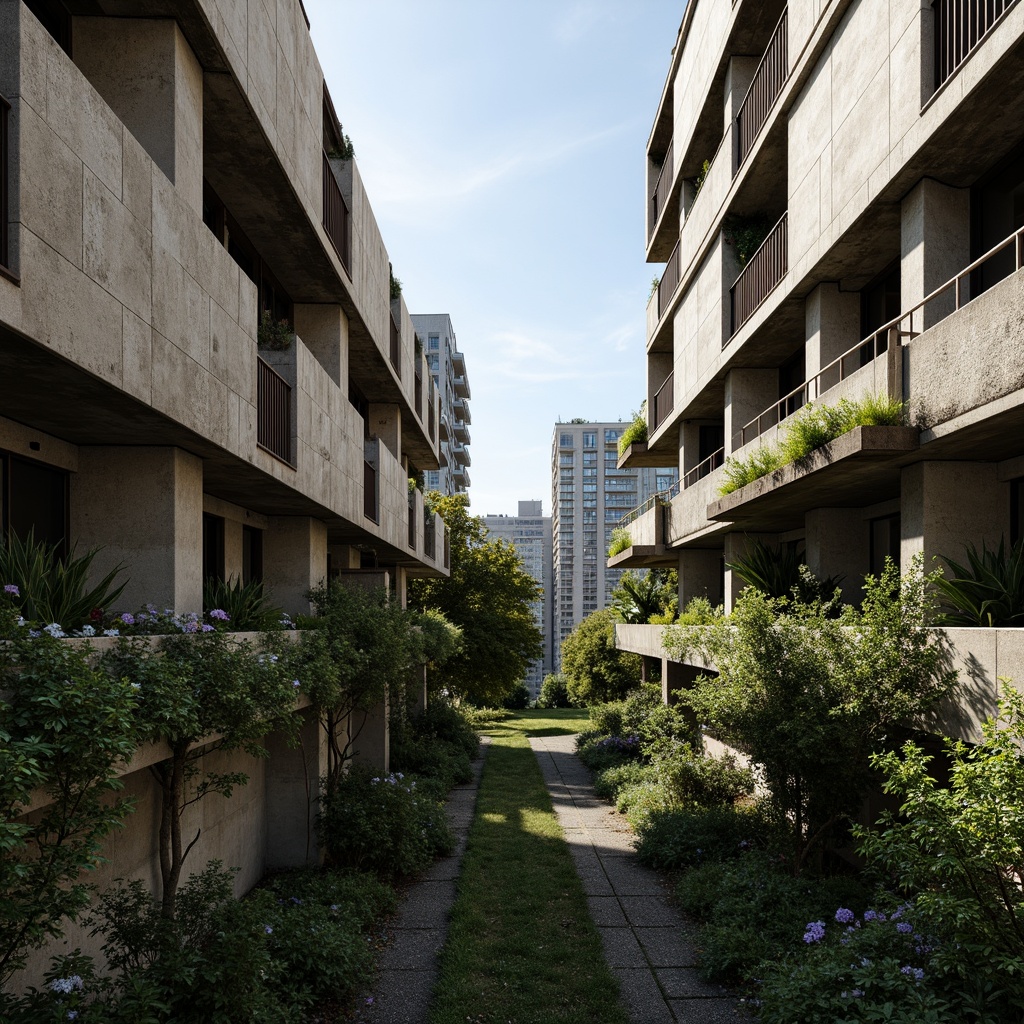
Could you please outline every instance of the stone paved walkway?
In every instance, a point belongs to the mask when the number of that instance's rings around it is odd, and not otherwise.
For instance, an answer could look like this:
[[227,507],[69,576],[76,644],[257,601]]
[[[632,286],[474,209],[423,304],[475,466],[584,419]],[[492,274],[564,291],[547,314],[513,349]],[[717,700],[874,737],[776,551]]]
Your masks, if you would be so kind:
[[456,836],[456,847],[451,855],[438,861],[411,886],[403,899],[391,928],[393,939],[384,954],[372,994],[365,997],[356,1019],[367,1024],[425,1024],[438,971],[439,955],[447,936],[450,911],[455,898],[457,880],[470,826],[473,819],[479,782],[489,737],[482,737],[481,756],[473,762],[474,779],[471,783],[456,787],[450,795],[446,808],[450,824]]
[[619,981],[623,1003],[635,1024],[731,1024],[748,1018],[739,1001],[722,988],[705,982],[696,971],[696,953],[691,926],[667,900],[667,890],[660,876],[637,863],[632,844],[632,833],[619,815],[594,793],[589,772],[575,755],[575,740],[573,736],[533,737],[530,741],[553,799],[554,807],[588,898],[591,914],[602,938],[608,964]]

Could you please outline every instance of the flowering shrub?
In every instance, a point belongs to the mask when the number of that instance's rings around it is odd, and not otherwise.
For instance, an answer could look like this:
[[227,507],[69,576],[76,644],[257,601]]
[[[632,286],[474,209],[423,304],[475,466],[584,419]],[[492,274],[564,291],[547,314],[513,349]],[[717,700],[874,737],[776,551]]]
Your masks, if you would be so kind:
[[428,795],[414,778],[398,773],[378,776],[365,766],[355,764],[338,781],[332,793],[324,798],[319,823],[320,834],[332,866],[374,871],[383,877],[395,878],[412,874],[428,866],[436,856],[450,852],[454,841],[442,806],[433,795]]

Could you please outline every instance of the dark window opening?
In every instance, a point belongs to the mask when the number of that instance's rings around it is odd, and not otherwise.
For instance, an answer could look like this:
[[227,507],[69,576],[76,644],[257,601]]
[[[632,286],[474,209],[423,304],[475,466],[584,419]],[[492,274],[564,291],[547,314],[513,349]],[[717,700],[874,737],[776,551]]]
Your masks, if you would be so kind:
[[869,557],[870,571],[877,579],[885,568],[886,557],[890,558],[896,565],[900,566],[901,516],[897,513],[892,515],[875,519],[870,521],[870,546]]
[[[970,205],[971,211],[971,261],[980,258],[1010,235],[1024,227],[1024,143],[1001,161],[972,188]],[[1016,270],[1015,247],[1009,246],[971,273],[970,295],[976,297]]]
[[247,585],[253,581],[263,581],[263,530],[254,527],[243,526],[242,533],[242,582]]
[[1010,528],[1010,542],[1013,546],[1024,537],[1024,478],[1019,478],[1010,482],[1011,521]]
[[718,425],[703,425],[699,427],[698,444],[698,462],[703,463],[713,454],[720,450],[724,445],[724,424]]
[[2,495],[3,529],[5,535],[10,533],[24,540],[31,534],[36,540],[54,546],[59,557],[64,557],[68,550],[68,495],[69,475],[64,471],[9,455],[0,454],[0,495]]
[[203,513],[203,546],[202,555],[204,580],[214,579],[220,581],[225,581],[225,563],[224,518],[205,513]]
[[69,57],[72,55],[72,22],[70,13],[60,0],[25,0],[26,6]]
[[805,383],[806,378],[805,361],[805,350],[802,346],[796,353],[779,368],[778,387],[779,400],[787,397],[784,408],[780,410],[780,419],[794,413],[806,403],[806,390],[800,390],[795,394],[791,394]]
[[[901,290],[900,261],[897,259],[883,270],[877,277],[861,290],[860,337],[865,340],[886,324],[897,318],[901,312]],[[860,353],[860,366],[865,365],[888,348],[888,338],[880,338],[876,346],[862,346]]]
[[364,421],[364,437],[370,437],[369,418],[369,404],[368,400],[350,375],[348,395],[350,404],[354,407]]

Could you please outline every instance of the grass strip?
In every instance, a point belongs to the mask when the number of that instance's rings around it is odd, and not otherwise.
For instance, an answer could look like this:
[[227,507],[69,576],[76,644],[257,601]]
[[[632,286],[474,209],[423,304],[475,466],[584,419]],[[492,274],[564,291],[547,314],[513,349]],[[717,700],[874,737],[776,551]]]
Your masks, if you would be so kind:
[[605,964],[600,938],[589,914],[587,901],[527,735],[572,734],[588,726],[585,711],[538,711],[521,713],[488,731],[493,739],[483,770],[474,821],[471,827],[430,1019],[431,1024],[555,1024],[627,1024],[616,982]]

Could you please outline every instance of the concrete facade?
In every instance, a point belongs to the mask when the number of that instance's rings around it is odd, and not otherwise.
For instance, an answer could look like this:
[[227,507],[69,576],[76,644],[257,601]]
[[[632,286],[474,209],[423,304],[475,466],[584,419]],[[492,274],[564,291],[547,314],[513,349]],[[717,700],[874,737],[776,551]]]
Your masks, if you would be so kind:
[[[344,157],[343,137],[299,0],[243,4],[212,0],[110,0],[52,7],[46,28],[21,0],[0,0],[0,126],[7,136],[0,218],[0,375],[0,520],[5,528],[83,551],[98,546],[94,575],[121,564],[130,580],[115,612],[151,603],[180,612],[201,612],[205,577],[262,579],[271,601],[291,614],[309,612],[308,591],[329,578],[369,573],[403,603],[408,576],[447,574],[446,528],[408,481],[439,467],[440,400],[403,299],[392,300],[388,256],[355,161]],[[217,771],[248,770],[253,780],[228,801],[215,797],[199,805],[203,838],[190,859],[192,869],[214,856],[239,869],[239,892],[252,885],[268,868],[315,861],[310,790],[324,769],[317,723],[308,721],[299,751],[268,736],[269,759],[243,765],[233,754]],[[151,837],[154,796],[145,761],[161,754],[143,750],[126,772],[126,788],[140,803],[95,880],[101,885],[117,876],[157,879]],[[361,755],[387,767],[388,708],[380,707],[361,736]],[[267,347],[264,316],[291,336],[282,350]]]
[[471,483],[469,469],[471,458],[468,448],[471,441],[469,427],[471,420],[469,405],[471,392],[463,353],[458,350],[454,329],[449,314],[414,314],[412,320],[416,334],[426,354],[427,365],[439,397],[439,467],[425,472],[425,487],[426,491],[436,490],[445,495],[466,494]]
[[543,597],[533,603],[534,620],[543,637],[543,657],[530,664],[524,682],[536,700],[545,676],[552,672],[552,635],[551,620],[552,586],[552,517],[542,515],[542,501],[519,501],[517,516],[485,515],[483,521],[488,530],[490,539],[504,540],[513,545],[523,561],[523,567],[543,588]]
[[[1024,215],[1013,199],[1024,183],[1021,83],[1024,79],[1024,9],[1016,4],[946,51],[934,43],[942,10],[957,20],[961,4],[923,5],[913,0],[836,0],[722,4],[693,0],[681,8],[681,24],[648,144],[647,258],[668,266],[647,310],[650,441],[625,466],[677,460],[683,480],[668,506],[644,512],[633,528],[642,542],[616,566],[678,564],[682,602],[703,593],[729,608],[739,590],[725,566],[751,538],[798,547],[815,573],[843,575],[844,598],[858,600],[862,577],[891,556],[905,567],[916,553],[963,560],[965,545],[1019,540],[1024,454],[1019,427],[1024,421],[1024,283],[1020,241]],[[828,404],[868,394],[899,398],[907,404],[907,427],[865,428],[832,443],[801,466],[790,465],[722,498],[723,461],[772,442],[807,401]],[[760,229],[762,248],[739,256],[742,233]],[[1007,652],[998,669],[1024,680],[1024,662],[1010,669]],[[955,642],[979,646],[978,631],[962,631]]]
[[679,479],[676,468],[661,469],[654,465],[620,468],[618,456],[618,440],[629,423],[616,421],[555,423],[552,441],[552,588],[551,611],[552,662],[554,671],[559,671],[561,643],[588,614],[608,606],[623,571],[617,564],[610,568],[605,562],[612,534],[624,516],[657,493],[669,490]]

